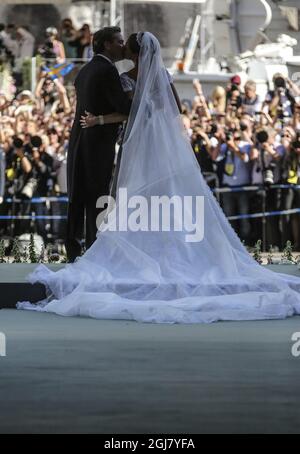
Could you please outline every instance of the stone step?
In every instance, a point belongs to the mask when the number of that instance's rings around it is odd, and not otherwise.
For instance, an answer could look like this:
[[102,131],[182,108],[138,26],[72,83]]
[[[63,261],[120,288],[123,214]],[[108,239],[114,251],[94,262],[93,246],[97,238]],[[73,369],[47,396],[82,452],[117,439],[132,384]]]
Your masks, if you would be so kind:
[[[9,308],[16,308],[17,301],[29,301],[33,303],[41,300],[46,297],[45,288],[43,284],[31,284],[27,282],[27,275],[37,266],[34,264],[0,264],[0,309]],[[273,271],[293,275],[300,277],[300,270],[294,265],[287,264],[285,265],[262,265]],[[63,267],[63,264],[47,264],[46,266],[52,270],[57,271]],[[263,252],[262,256],[266,262],[267,254]],[[274,254],[274,258],[276,258],[276,254]],[[277,257],[281,257],[279,253]]]
[[[4,264],[0,263],[0,309],[7,308],[15,308],[18,301],[25,301],[36,302],[46,298],[45,286],[41,284],[32,284],[27,281],[27,276],[36,268],[37,264],[21,264],[15,263]],[[52,271],[57,271],[63,267],[63,264],[46,264]]]

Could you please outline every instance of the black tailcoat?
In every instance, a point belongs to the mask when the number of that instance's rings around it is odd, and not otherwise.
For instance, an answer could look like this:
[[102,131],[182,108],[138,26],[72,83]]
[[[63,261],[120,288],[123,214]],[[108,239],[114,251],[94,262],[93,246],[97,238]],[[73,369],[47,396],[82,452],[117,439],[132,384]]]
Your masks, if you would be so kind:
[[83,233],[84,212],[86,215],[86,246],[89,247],[96,238],[96,200],[103,195],[108,195],[113,166],[119,124],[113,124],[99,125],[84,129],[80,126],[80,118],[87,111],[97,116],[116,112],[128,115],[131,107],[131,102],[123,91],[117,69],[112,63],[100,56],[94,56],[92,60],[81,69],[75,81],[75,85],[77,101],[75,117],[71,132],[68,151],[67,166],[67,177],[69,204],[68,209],[68,221],[66,245],[68,257],[71,262],[80,252],[79,247],[80,237]]

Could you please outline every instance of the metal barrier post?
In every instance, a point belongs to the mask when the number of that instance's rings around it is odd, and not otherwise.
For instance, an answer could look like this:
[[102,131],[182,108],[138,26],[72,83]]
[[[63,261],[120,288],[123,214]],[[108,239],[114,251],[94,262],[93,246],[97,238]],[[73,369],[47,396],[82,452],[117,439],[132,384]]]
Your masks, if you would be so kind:
[[266,213],[266,199],[267,191],[265,187],[263,187],[262,192],[262,234],[262,251],[265,252],[266,252],[266,225],[267,221],[265,213]]
[[16,197],[14,193],[12,197],[11,213],[12,219],[11,217],[10,230],[10,234],[12,238],[14,237],[15,229],[15,220],[14,216],[16,215]]

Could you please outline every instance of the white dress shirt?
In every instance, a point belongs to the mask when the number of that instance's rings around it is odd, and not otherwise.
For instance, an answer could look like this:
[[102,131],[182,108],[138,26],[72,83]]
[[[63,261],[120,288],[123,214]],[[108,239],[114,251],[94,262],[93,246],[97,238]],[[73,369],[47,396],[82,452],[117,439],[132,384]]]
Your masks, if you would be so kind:
[[114,65],[114,63],[106,56],[102,54],[95,54],[95,56],[100,56],[107,60],[109,62]]

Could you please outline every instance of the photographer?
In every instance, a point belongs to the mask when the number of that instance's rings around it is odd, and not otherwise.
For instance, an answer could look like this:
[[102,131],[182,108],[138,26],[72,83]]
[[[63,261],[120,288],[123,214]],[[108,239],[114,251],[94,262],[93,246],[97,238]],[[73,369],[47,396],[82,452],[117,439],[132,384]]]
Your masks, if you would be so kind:
[[13,174],[11,179],[17,180],[17,186],[15,187],[15,191],[11,191],[11,194],[17,194],[21,191],[25,184],[31,172],[32,168],[30,161],[28,158],[27,154],[24,149],[24,143],[22,139],[16,136],[13,140],[13,147],[12,152],[7,158],[7,169],[13,169]]
[[[52,191],[54,184],[53,179],[55,175],[53,168],[53,159],[49,154],[45,152],[45,147],[40,136],[33,136],[31,139],[31,152],[32,174],[31,185],[28,189],[27,194],[28,199],[35,197],[45,197],[52,195]],[[45,244],[47,244],[47,222],[43,219],[37,219],[36,223],[37,227],[37,233],[42,236]],[[42,202],[40,203],[34,203],[32,207],[38,216],[43,216],[48,215],[46,203]]]
[[276,73],[273,77],[274,90],[270,90],[266,95],[265,102],[268,106],[269,113],[273,120],[273,124],[276,125],[279,121],[279,126],[291,121],[294,114],[295,100],[295,96],[299,96],[299,89],[290,79],[286,78],[280,73]]
[[210,187],[214,187],[218,186],[217,176],[216,174],[217,166],[215,162],[217,156],[218,150],[217,152],[218,141],[214,135],[217,131],[217,125],[210,125],[206,118],[202,117],[200,121],[197,122],[198,126],[194,127],[194,131],[192,135],[192,146],[196,157],[199,164],[204,177],[207,183]]
[[[6,151],[6,197],[24,198],[24,194],[23,192],[30,180],[32,166],[28,154],[25,149],[23,140],[19,137],[14,137],[13,139],[12,146]],[[18,236],[29,228],[30,220],[12,220],[10,228],[12,236]],[[13,203],[8,206],[8,210],[10,210],[10,214],[24,216],[30,214],[30,204],[17,204]]]
[[276,135],[276,131],[272,128],[267,128],[256,131],[255,146],[252,150],[251,154],[252,166],[252,184],[269,186],[280,182],[281,178],[281,166],[283,157],[285,153],[285,147],[279,143],[275,143]]
[[[237,129],[233,130],[227,130],[225,142],[220,146],[219,153],[219,159],[222,158],[223,169],[222,186],[226,187],[238,187],[250,184],[250,160],[251,144],[242,140],[241,131]],[[222,194],[222,207],[227,217],[228,216],[240,215],[249,213],[249,197],[247,192],[226,192]],[[248,219],[242,219],[238,221],[230,221],[233,226],[243,240],[248,241],[250,233],[250,224]]]
[[65,18],[61,23],[60,31],[59,35],[60,39],[63,44],[65,49],[66,57],[71,59],[76,58],[77,54],[76,49],[72,44],[73,42],[76,38],[77,33],[70,18]]
[[[292,141],[289,151],[286,155],[283,162],[282,182],[286,184],[295,185],[300,185],[300,137],[298,136],[293,143]],[[300,231],[299,212],[298,214],[286,215],[282,215],[282,246],[283,248],[288,240],[292,241],[295,250],[299,250],[300,246]],[[281,210],[287,210],[295,208],[300,208],[300,189],[291,187],[287,189],[282,189]]]
[[231,77],[229,83],[227,84],[226,91],[227,96],[229,92],[231,92],[233,89],[237,89],[241,94],[241,77],[237,74]]
[[235,118],[241,115],[242,111],[242,98],[239,90],[238,87],[237,87],[233,85],[231,90],[227,93],[227,100],[226,109],[227,119],[230,119]]
[[230,79],[230,82],[226,90],[226,111],[227,117],[228,119],[237,117],[241,112],[242,99],[241,94],[241,80],[240,76],[236,75]]
[[[54,195],[58,197],[67,197],[67,142],[64,146],[57,149],[53,157],[54,162],[53,164],[56,175],[56,183],[54,186]],[[55,243],[59,242],[63,242],[66,237],[66,220],[62,219],[53,219],[52,224],[52,231],[53,239]],[[51,203],[51,209],[52,215],[59,216],[67,216],[67,203],[55,201]]]
[[[272,188],[272,185],[280,182],[281,176],[281,166],[285,148],[275,144],[276,131],[271,128],[256,131],[256,143],[251,152],[252,170],[252,184],[263,186],[264,190],[257,193],[251,199],[252,211],[259,212],[262,210],[262,206],[264,199],[268,211],[275,211],[280,209],[280,189],[276,188]],[[279,220],[277,216],[267,218],[266,222],[267,240],[268,238],[267,246],[280,246]],[[262,238],[261,223],[261,219],[253,220],[255,237]]]

